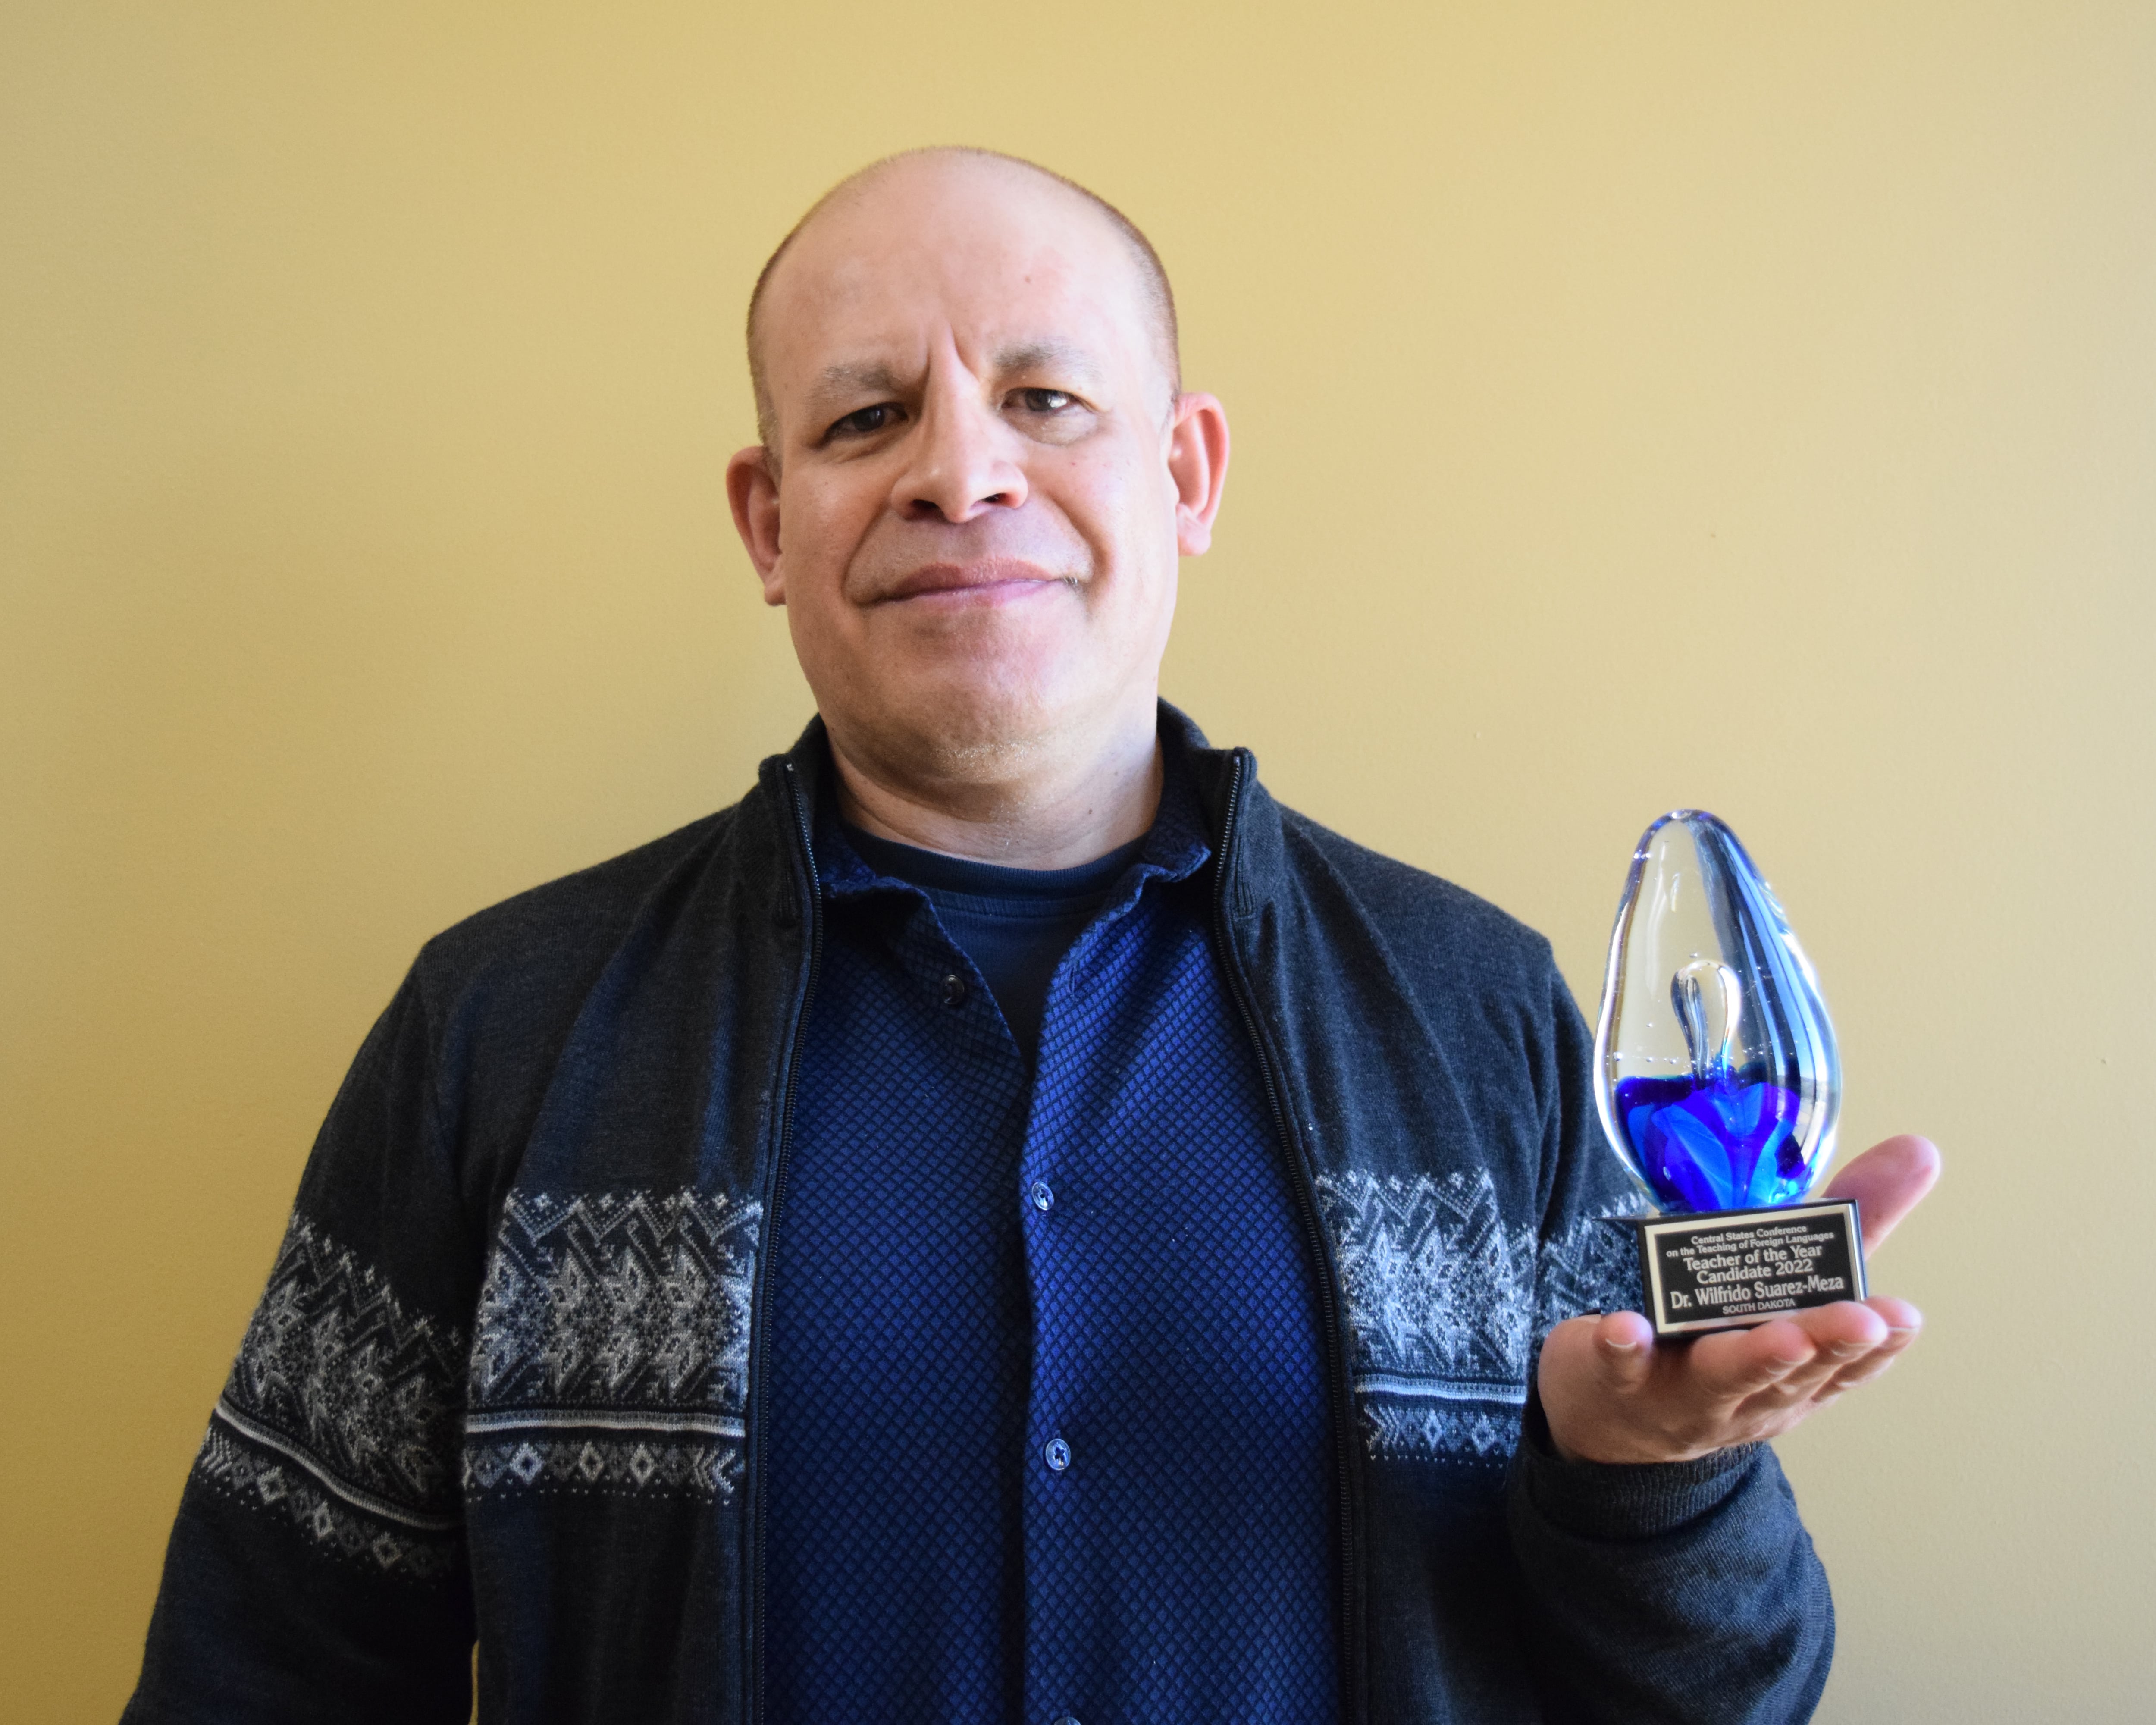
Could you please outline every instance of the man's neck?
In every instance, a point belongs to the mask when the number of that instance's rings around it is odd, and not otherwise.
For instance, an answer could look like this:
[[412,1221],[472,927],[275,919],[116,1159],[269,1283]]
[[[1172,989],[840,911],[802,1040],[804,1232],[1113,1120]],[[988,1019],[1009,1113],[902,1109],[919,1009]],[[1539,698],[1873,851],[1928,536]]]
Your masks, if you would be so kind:
[[1080,866],[1130,843],[1150,830],[1159,803],[1163,772],[1157,736],[1150,721],[1083,750],[1030,762],[1028,770],[988,780],[900,773],[834,733],[831,737],[839,812],[844,819],[874,836],[944,854],[1010,867],[1048,870]]

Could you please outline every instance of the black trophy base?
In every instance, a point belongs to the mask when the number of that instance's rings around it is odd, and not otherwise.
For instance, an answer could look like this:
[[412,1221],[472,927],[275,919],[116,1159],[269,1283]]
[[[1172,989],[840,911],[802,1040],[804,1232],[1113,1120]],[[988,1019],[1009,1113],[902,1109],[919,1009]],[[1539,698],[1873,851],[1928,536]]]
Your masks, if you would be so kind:
[[1866,1297],[1860,1216],[1855,1199],[1809,1202],[1779,1207],[1643,1218],[1635,1221],[1648,1316],[1659,1337],[1754,1326],[1801,1309]]

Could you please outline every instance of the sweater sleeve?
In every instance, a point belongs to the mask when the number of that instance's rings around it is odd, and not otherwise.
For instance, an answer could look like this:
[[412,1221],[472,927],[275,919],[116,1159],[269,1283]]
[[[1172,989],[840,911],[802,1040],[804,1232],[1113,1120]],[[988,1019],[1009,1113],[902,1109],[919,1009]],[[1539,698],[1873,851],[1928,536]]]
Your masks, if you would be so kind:
[[[1824,1687],[1833,1647],[1835,1621],[1825,1578],[1776,1460],[1766,1445],[1746,1445],[1683,1464],[1619,1466],[1568,1462],[1553,1450],[1538,1404],[1532,1400],[1508,1487],[1509,1532],[1528,1604],[1527,1633],[1552,1718],[1569,1722],[1670,1722],[1670,1725],[1782,1725],[1810,1718]],[[1561,979],[1553,977],[1556,1027],[1545,1116],[1545,1156],[1556,1172],[1544,1219],[1538,1268],[1537,1338],[1563,1319],[1594,1310],[1640,1309],[1640,1291],[1630,1230],[1604,1219],[1636,1213],[1640,1201],[1602,1133],[1591,1091],[1592,1040]]]
[[415,973],[368,1035],[314,1146],[289,1226],[182,1494],[126,1725],[249,1725],[249,1722],[462,1722],[469,1717],[473,1620],[461,1528],[458,1468],[465,1348],[479,1272],[437,1115],[431,1038]]

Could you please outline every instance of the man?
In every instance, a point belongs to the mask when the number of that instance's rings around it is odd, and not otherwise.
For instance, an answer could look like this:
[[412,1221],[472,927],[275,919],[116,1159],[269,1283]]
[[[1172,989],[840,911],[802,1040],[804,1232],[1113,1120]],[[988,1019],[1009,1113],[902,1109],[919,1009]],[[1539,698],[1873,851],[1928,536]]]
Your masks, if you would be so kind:
[[[820,716],[740,804],[628,856],[511,901],[432,941],[360,1055],[311,1159],[289,1234],[182,1501],[132,1720],[461,1720],[475,1631],[482,1717],[519,1721],[1801,1719],[1817,1701],[1832,1642],[1825,1584],[1770,1452],[1758,1442],[1887,1365],[1918,1325],[1902,1301],[1851,1302],[1673,1349],[1620,1304],[1622,1178],[1593,1122],[1586,1033],[1541,940],[1457,890],[1357,848],[1272,803],[1245,753],[1213,751],[1156,693],[1180,556],[1206,550],[1229,454],[1221,404],[1179,388],[1172,298],[1150,247],[1091,194],[1007,157],[939,150],[876,164],[819,203],[766,268],[749,321],[762,440],[729,467],[734,516],[771,603],[783,605]],[[1848,1168],[1876,1243],[1929,1182],[1930,1147],[1897,1139]]]

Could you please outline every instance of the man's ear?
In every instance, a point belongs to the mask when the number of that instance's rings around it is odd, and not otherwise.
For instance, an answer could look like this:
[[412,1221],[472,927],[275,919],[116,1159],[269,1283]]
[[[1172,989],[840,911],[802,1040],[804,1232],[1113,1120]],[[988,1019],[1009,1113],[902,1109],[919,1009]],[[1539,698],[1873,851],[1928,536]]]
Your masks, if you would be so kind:
[[1178,397],[1169,431],[1168,465],[1178,491],[1176,520],[1178,549],[1185,556],[1199,556],[1209,548],[1212,525],[1221,503],[1231,447],[1225,408],[1213,395],[1193,393]]
[[785,604],[784,579],[781,562],[780,511],[778,480],[768,451],[761,444],[738,450],[730,459],[726,472],[726,490],[737,530],[762,583],[766,603],[774,607]]

